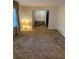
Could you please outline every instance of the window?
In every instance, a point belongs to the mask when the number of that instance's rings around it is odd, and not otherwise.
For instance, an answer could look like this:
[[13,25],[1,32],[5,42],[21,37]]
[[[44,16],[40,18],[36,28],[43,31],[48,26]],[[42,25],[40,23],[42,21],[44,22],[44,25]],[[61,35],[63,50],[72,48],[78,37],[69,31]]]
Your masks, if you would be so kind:
[[16,27],[17,27],[17,18],[15,17],[17,17],[16,13],[16,9],[14,7],[13,12],[13,28]]

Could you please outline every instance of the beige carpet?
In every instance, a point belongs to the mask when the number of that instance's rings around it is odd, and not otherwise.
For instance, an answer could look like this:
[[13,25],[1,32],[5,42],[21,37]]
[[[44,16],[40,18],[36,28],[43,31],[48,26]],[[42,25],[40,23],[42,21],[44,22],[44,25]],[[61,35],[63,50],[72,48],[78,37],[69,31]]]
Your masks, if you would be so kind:
[[65,59],[65,41],[64,43],[65,39],[60,35],[61,34],[56,31],[58,30],[48,30],[47,28],[43,27],[39,27],[35,28],[32,32],[22,32],[21,34],[14,38],[13,46],[14,44],[13,50],[14,48],[13,54],[14,52],[13,56],[14,58],[12,59]]

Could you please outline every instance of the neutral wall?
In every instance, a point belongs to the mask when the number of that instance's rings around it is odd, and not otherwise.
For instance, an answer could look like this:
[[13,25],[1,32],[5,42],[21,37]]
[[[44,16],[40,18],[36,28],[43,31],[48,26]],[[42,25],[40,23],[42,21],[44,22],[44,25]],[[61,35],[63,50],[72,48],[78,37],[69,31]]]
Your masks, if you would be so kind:
[[55,16],[56,12],[56,8],[43,8],[33,7],[21,6],[20,7],[19,12],[20,20],[27,19],[28,18],[32,18],[33,20],[32,15],[32,11],[37,10],[49,10],[49,20],[48,29],[56,29],[56,14]]
[[64,37],[65,35],[65,5],[64,4],[58,7],[58,8],[57,21],[57,29]]

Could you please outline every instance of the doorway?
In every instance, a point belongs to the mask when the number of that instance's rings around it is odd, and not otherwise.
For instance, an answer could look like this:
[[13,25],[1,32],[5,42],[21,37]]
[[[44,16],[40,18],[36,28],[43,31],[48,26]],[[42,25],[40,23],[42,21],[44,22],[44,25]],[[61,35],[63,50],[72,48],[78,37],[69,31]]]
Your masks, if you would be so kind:
[[38,27],[43,26],[48,27],[49,17],[49,11],[47,10],[33,10],[33,27],[40,26]]
[[47,11],[46,16],[46,25],[48,28],[49,18],[49,11]]

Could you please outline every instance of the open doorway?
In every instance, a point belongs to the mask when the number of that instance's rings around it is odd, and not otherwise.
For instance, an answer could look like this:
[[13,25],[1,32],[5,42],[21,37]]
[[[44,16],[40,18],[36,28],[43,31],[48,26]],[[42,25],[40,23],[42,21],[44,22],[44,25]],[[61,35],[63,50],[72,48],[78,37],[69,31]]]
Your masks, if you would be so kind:
[[48,28],[49,18],[49,11],[47,9],[46,16],[46,25]]
[[48,27],[49,19],[49,11],[47,10],[33,10],[33,27],[39,26],[37,27],[43,26]]

